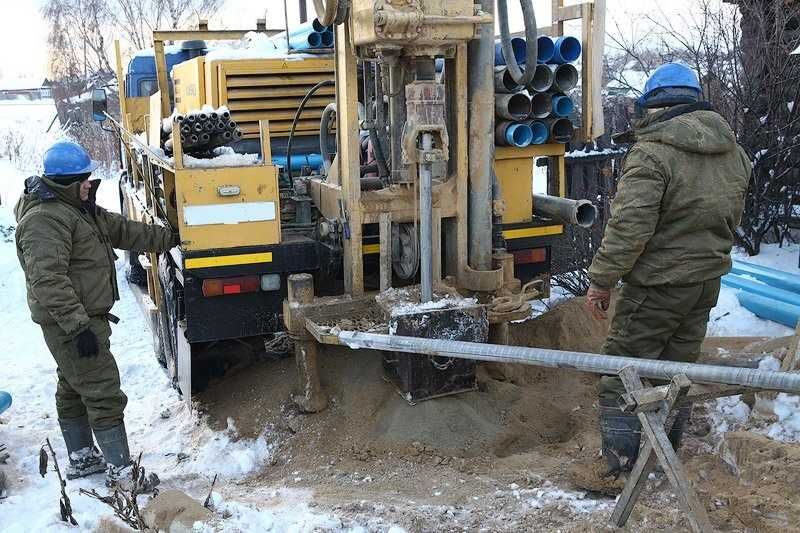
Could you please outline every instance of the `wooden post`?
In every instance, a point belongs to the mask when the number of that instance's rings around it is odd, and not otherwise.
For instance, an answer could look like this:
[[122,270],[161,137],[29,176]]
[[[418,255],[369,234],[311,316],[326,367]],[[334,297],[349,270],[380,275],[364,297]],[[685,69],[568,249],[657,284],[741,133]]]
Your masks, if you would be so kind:
[[355,133],[359,128],[357,109],[358,94],[357,61],[350,40],[348,23],[336,26],[335,39],[336,61],[335,65],[337,118],[337,126],[339,178],[342,186],[342,209],[345,219],[341,221],[348,227],[350,236],[344,243],[344,279],[345,291],[353,296],[360,296],[364,293],[363,278],[362,227],[360,176],[360,151],[359,138]]
[[[293,400],[302,411],[313,413],[321,411],[327,406],[327,399],[322,390],[319,378],[318,355],[318,346],[316,341],[305,329],[304,321],[291,320],[289,333],[295,342],[295,358],[298,375],[298,392],[293,396]],[[310,304],[314,298],[314,287],[312,274],[302,273],[288,276],[288,298],[289,308]]]

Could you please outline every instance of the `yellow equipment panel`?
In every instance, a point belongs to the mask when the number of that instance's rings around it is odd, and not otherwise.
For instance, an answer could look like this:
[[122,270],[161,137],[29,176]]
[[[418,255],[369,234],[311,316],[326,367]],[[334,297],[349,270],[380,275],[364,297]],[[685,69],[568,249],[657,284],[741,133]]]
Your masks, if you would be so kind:
[[[205,102],[216,108],[222,105],[227,106],[245,137],[256,138],[259,133],[258,120],[269,120],[270,137],[288,136],[294,116],[302,99],[312,87],[322,80],[334,80],[334,62],[329,59],[271,59],[205,60]],[[335,86],[319,88],[313,97],[309,99],[296,128],[296,134],[310,134],[319,132],[320,121],[324,108],[335,100]]]
[[172,70],[172,77],[175,90],[174,97],[174,106],[178,113],[187,113],[190,111],[200,109],[205,103],[206,87],[205,89],[204,62],[204,57],[201,56],[176,65]]
[[280,211],[277,167],[270,165],[259,165],[250,167],[198,168],[176,169],[176,192],[178,208],[178,220],[183,249],[191,251],[277,244],[281,241]]

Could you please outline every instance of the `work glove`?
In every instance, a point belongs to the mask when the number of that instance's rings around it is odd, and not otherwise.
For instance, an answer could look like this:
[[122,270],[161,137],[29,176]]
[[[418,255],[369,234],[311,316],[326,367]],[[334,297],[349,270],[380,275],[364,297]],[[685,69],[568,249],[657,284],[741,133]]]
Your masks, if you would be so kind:
[[591,284],[587,292],[585,305],[587,309],[596,320],[605,320],[607,317],[607,313],[610,303],[611,293],[611,289],[599,287],[594,284]]
[[90,358],[95,357],[99,354],[99,349],[96,335],[89,328],[79,333],[75,338],[75,344],[80,358]]

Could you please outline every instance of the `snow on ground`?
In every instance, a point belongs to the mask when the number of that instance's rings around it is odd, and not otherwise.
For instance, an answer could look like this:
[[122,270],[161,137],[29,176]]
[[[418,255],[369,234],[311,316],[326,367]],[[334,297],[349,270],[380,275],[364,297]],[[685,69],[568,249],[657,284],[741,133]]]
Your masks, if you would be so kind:
[[[170,386],[154,355],[150,332],[133,294],[126,282],[120,261],[117,265],[121,296],[113,311],[122,321],[113,327],[112,348],[119,366],[124,391],[129,399],[126,418],[132,452],[144,451],[143,466],[161,476],[163,488],[180,488],[195,497],[205,498],[214,472],[220,476],[213,498],[217,509],[216,522],[205,531],[310,531],[320,528],[339,531],[343,526],[338,518],[310,511],[311,492],[274,487],[264,494],[236,486],[237,482],[267,466],[275,445],[268,430],[255,440],[237,439],[232,423],[225,432],[214,432],[193,413],[188,412],[177,394]],[[43,479],[38,474],[38,453],[43,442],[49,437],[63,467],[66,455],[54,408],[56,368],[38,327],[31,322],[26,302],[24,277],[17,260],[13,232],[14,221],[12,209],[27,173],[18,171],[6,160],[0,163],[0,193],[3,199],[0,216],[0,322],[4,327],[4,349],[0,353],[0,389],[9,391],[15,401],[0,420],[0,442],[8,444],[11,455],[9,470],[9,498],[0,501],[0,524],[4,532],[52,531],[75,531],[61,522],[58,513],[58,483],[53,472]],[[92,531],[102,515],[109,515],[109,508],[95,500],[79,494],[79,488],[94,489],[105,494],[104,476],[97,475],[86,479],[68,482],[67,489],[81,531]],[[118,206],[116,181],[107,179],[100,188],[98,202],[111,210]]]

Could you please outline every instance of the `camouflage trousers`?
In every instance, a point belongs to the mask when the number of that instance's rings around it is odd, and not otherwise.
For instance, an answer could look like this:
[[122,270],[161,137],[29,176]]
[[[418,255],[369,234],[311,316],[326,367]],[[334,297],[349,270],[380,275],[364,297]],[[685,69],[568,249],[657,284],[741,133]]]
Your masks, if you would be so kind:
[[57,412],[59,419],[70,419],[87,415],[92,429],[103,430],[119,425],[123,420],[123,412],[128,400],[120,387],[120,377],[118,368],[110,349],[111,328],[106,317],[91,317],[90,328],[97,337],[99,352],[96,357],[82,358],[78,356],[74,338],[66,335],[57,324],[42,324],[42,328],[46,343],[57,364],[58,381],[55,395]]
[[[604,354],[684,362],[695,362],[700,354],[701,345],[706,333],[710,310],[717,304],[720,290],[720,277],[705,282],[682,286],[669,285],[647,287],[625,284],[621,291],[608,335],[602,349]],[[616,401],[625,390],[621,380],[615,376],[603,376],[600,382],[599,397]]]

